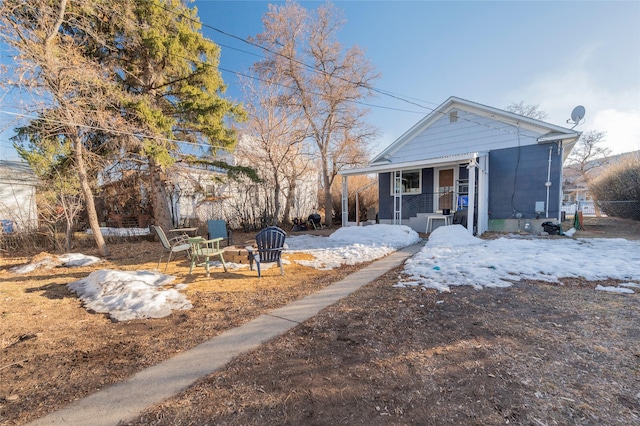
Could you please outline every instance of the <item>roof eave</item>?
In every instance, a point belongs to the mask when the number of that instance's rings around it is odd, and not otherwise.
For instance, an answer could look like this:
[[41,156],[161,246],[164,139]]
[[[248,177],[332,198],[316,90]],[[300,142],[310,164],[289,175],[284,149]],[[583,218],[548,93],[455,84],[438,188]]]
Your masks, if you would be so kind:
[[487,152],[472,152],[474,153],[469,153],[418,160],[400,163],[387,163],[389,162],[380,163],[363,168],[343,170],[337,173],[343,176],[349,176],[388,172],[393,171],[414,169],[420,167],[435,166],[439,165],[452,164],[460,162],[473,160],[488,154]]

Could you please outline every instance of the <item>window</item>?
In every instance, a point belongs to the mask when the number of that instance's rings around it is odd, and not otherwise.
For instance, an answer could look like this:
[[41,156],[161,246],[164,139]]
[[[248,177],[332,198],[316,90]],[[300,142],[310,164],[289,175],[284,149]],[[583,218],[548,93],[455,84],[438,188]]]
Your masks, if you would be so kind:
[[[402,194],[421,194],[421,170],[407,170],[401,172],[402,184],[401,186]],[[391,195],[393,195],[394,185],[394,174],[392,171],[391,176]]]

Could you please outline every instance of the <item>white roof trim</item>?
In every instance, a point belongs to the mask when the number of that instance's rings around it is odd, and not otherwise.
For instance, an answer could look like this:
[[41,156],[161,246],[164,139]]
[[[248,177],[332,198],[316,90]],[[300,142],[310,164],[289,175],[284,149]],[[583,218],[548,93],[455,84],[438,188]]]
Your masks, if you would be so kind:
[[413,161],[400,163],[385,163],[373,164],[368,167],[356,169],[342,170],[337,173],[344,176],[362,175],[365,174],[380,173],[401,170],[405,170],[454,163],[473,160],[483,156],[487,155],[487,152],[475,152],[471,153],[468,153]]
[[572,142],[580,137],[581,133],[579,132],[574,132],[567,134],[560,134],[556,133],[543,135],[536,139],[538,143],[543,143],[559,141],[565,141]]

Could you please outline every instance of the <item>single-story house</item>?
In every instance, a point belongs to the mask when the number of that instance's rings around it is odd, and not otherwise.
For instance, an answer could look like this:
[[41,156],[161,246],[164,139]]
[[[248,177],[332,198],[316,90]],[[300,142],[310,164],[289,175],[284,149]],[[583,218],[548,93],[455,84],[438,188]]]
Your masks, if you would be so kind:
[[428,232],[437,226],[455,221],[464,225],[472,233],[479,235],[488,230],[503,231],[525,230],[540,231],[543,221],[560,221],[562,200],[562,164],[580,136],[579,132],[502,110],[455,97],[451,97],[421,120],[380,153],[364,168],[340,171],[343,181],[343,208],[342,225],[347,226],[347,180],[349,176],[361,174],[377,174],[379,189],[379,223],[408,225],[418,232]]
[[0,160],[0,232],[11,233],[16,231],[36,228],[38,223],[36,200],[36,188],[38,184],[38,180],[34,172],[27,163],[16,161],[10,161]]

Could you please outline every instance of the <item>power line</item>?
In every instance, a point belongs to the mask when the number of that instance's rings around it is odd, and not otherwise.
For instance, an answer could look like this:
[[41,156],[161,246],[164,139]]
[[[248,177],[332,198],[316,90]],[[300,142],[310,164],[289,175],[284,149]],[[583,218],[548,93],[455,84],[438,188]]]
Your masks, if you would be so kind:
[[104,132],[108,134],[113,134],[125,136],[130,136],[138,138],[150,139],[167,142],[205,147],[211,148],[216,148],[209,144],[175,139],[152,135],[122,131],[114,129],[109,129],[97,126],[93,126],[64,121],[41,117],[34,116],[26,114],[0,110],[0,114],[4,114],[32,120],[40,120],[56,124],[65,125],[91,130]]
[[[426,109],[434,111],[434,109],[409,100],[401,95],[385,90],[376,88],[372,86],[354,82],[340,76],[334,76],[330,75],[325,71],[292,57],[286,55],[245,39],[241,37],[218,28],[171,9],[163,5],[156,5],[164,10],[177,16],[185,19],[226,36],[242,42],[295,63],[314,72],[319,73],[332,78],[336,78],[358,87],[362,87],[377,93],[394,98],[401,101]],[[262,57],[256,54],[249,53],[255,56]],[[233,49],[241,51],[240,49]]]
[[[235,39],[254,47],[283,58],[318,73],[323,74],[331,78],[335,77],[343,81],[372,91],[391,98],[440,114],[444,116],[447,112],[415,102],[410,99],[434,105],[440,105],[435,103],[405,96],[394,92],[350,81],[340,76],[334,76],[330,75],[325,71],[301,61],[247,40],[241,37],[218,28],[168,8],[162,4],[157,6],[168,12],[202,26],[210,29],[228,37]],[[515,132],[481,122],[462,117],[459,117],[460,120],[475,124],[510,134],[516,134]],[[220,69],[238,75],[245,75],[240,73],[218,67]],[[353,100],[352,102],[374,107],[374,105],[361,103]],[[388,107],[376,106],[382,108],[395,110],[395,108]],[[527,135],[521,135],[522,137],[535,138],[535,137]],[[255,56],[261,57],[259,54],[249,53]],[[261,80],[256,77],[252,76],[247,77]],[[416,111],[403,111],[414,113]],[[240,49],[234,49],[241,51]]]
[[[326,71],[320,70],[308,64],[247,40],[243,38],[192,18],[182,13],[177,12],[162,5],[156,5],[163,10],[229,37],[283,58],[318,73],[329,75]],[[88,129],[102,131],[107,133],[124,135],[158,140],[175,143],[188,144],[205,147],[212,147],[208,144],[179,140],[157,136],[152,136],[141,133],[133,133],[85,125],[78,125],[74,123],[67,123],[50,119],[44,120],[60,124],[69,125],[69,124]],[[421,102],[437,104],[415,98],[411,98],[388,91],[359,83],[355,83],[339,76],[334,76],[343,81],[370,90],[376,93],[434,112],[444,115],[447,113],[411,100],[415,99]],[[219,70],[240,76],[288,88],[292,88],[280,83],[267,81],[258,77],[218,66]],[[414,111],[356,101],[347,100],[351,102],[369,107],[411,113],[424,114],[424,111]],[[514,134],[506,129],[493,126],[466,118],[460,117],[458,119],[504,132]],[[217,45],[261,58],[265,57],[255,53],[216,42]],[[43,119],[42,117],[35,117],[23,114],[0,111],[2,113],[32,119]],[[182,57],[183,60],[195,61],[191,59]],[[197,62],[206,63],[201,60],[194,60]],[[532,137],[527,135],[521,135],[525,137]]]

